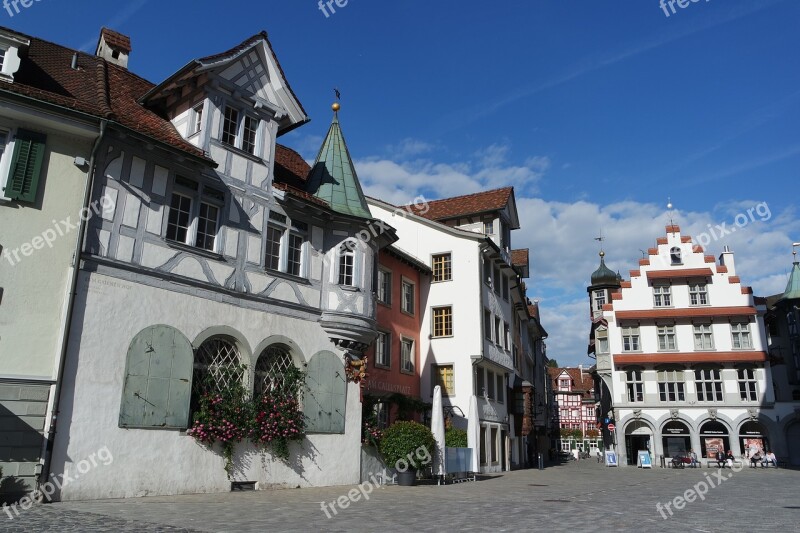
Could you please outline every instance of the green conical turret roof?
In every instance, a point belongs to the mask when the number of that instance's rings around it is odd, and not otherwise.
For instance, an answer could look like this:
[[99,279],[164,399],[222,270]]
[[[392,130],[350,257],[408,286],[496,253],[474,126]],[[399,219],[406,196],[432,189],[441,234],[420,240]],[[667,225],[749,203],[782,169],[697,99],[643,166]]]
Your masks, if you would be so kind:
[[338,103],[334,107],[335,114],[329,130],[310,173],[308,179],[308,192],[329,203],[334,211],[363,218],[372,218],[357,175],[339,124],[338,115]]
[[784,293],[781,299],[782,300],[800,299],[800,263],[794,262],[792,271]]

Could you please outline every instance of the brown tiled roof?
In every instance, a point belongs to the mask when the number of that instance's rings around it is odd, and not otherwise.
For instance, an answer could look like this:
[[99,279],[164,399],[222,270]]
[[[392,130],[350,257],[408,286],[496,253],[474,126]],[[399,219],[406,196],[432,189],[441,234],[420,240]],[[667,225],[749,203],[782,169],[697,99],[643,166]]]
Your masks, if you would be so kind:
[[513,266],[529,266],[529,249],[518,249],[511,251],[511,258]]
[[[31,44],[23,55],[19,70],[14,76],[14,83],[0,83],[0,93],[5,92],[21,95],[104,119],[108,119],[134,131],[214,164],[201,150],[184,140],[170,122],[137,103],[137,99],[152,88],[153,84],[121,67],[117,66],[97,57],[26,35]],[[71,69],[72,56],[77,53],[77,69]]]
[[284,191],[292,195],[322,206],[330,207],[327,202],[299,188],[294,187],[285,183],[277,182],[273,182],[273,188],[279,190]]
[[404,208],[415,214],[428,219],[439,221],[464,216],[478,214],[503,209],[508,203],[513,192],[513,187],[505,187],[498,189],[450,198],[430,201],[426,204],[416,205],[418,204],[404,206]]
[[299,153],[292,149],[276,143],[274,175],[276,182],[281,182],[299,189],[305,190],[307,177],[311,169],[310,165],[305,161]]
[[590,392],[594,387],[594,381],[589,373],[585,369],[582,373],[580,368],[570,367],[564,368],[548,368],[548,373],[551,379],[553,392],[558,393],[558,378],[565,370],[572,380],[572,393],[582,393],[583,398],[593,398]]
[[103,27],[101,30],[101,37],[104,37],[106,42],[110,47],[117,48],[129,54],[132,50],[131,45],[130,38],[127,36],[107,28]]

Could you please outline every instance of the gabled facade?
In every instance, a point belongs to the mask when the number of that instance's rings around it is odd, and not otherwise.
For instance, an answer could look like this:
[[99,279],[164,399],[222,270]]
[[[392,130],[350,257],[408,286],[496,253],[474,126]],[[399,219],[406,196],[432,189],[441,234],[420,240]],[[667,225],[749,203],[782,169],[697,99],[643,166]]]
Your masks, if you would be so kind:
[[[359,385],[348,380],[347,362],[361,360],[376,334],[374,283],[378,249],[396,240],[392,229],[369,218],[329,203],[309,185],[312,169],[293,151],[276,143],[279,136],[309,120],[283,74],[265,34],[258,34],[225,53],[194,60],[156,87],[127,71],[116,50],[130,41],[103,30],[96,57],[46,43],[48,62],[30,53],[20,66],[46,70],[61,58],[65,67],[90,76],[101,97],[85,102],[104,109],[88,197],[109,207],[88,221],[82,246],[60,392],[54,400],[58,416],[48,474],[55,478],[105,445],[115,459],[52,496],[63,500],[231,490],[231,482],[253,482],[261,486],[352,484],[359,481],[361,408]],[[231,477],[226,476],[223,457],[187,436],[201,381],[210,375],[219,389],[235,378],[256,395],[267,386],[270,372],[290,365],[298,366],[308,374],[302,401],[309,435],[292,449],[290,461],[253,460],[255,449],[244,443],[236,448]],[[323,169],[345,188],[358,182],[336,116],[313,169]],[[91,142],[75,147],[86,160]]]
[[421,391],[423,401],[431,401],[434,385],[442,386],[444,407],[461,416],[453,421],[465,429],[470,396],[477,394],[481,421],[480,465],[484,473],[510,469],[511,459],[507,454],[513,434],[513,409],[508,409],[515,372],[512,331],[514,316],[512,292],[522,279],[512,263],[510,231],[519,227],[512,187],[400,208],[374,199],[367,199],[372,215],[396,228],[401,247],[430,266],[432,271],[430,289],[420,295],[420,312],[422,316],[422,332],[420,341]]
[[[595,454],[599,448],[598,438],[599,434],[596,429],[594,382],[590,373],[581,366],[568,368],[548,368],[548,373],[551,380],[551,390],[558,409],[552,414],[554,422],[558,427],[560,434],[553,447],[561,451],[568,452],[575,450]],[[570,431],[575,434],[569,434],[565,431]]]
[[767,306],[752,296],[752,289],[743,285],[736,270],[733,253],[726,249],[718,263],[688,236],[682,236],[678,226],[670,225],[649,254],[611,296],[611,301],[603,306],[602,318],[608,329],[608,343],[594,342],[597,374],[609,394],[600,405],[600,418],[615,422],[616,427],[607,446],[616,446],[622,464],[635,464],[638,450],[649,450],[655,461],[693,448],[701,458],[709,458],[719,449],[732,450],[735,456],[750,455],[757,449],[773,448],[778,456],[785,455],[787,446],[777,423],[787,415],[776,410],[763,318]]

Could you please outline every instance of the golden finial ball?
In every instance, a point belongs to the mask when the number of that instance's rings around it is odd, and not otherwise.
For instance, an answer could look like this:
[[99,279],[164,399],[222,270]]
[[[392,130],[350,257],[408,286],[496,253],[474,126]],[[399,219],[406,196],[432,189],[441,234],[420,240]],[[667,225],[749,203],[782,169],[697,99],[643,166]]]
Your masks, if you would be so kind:
[[339,103],[337,102],[331,105],[332,109],[334,112],[338,112],[339,111],[341,107]]
[[603,252],[602,250],[599,254],[601,258],[605,256],[604,250]]

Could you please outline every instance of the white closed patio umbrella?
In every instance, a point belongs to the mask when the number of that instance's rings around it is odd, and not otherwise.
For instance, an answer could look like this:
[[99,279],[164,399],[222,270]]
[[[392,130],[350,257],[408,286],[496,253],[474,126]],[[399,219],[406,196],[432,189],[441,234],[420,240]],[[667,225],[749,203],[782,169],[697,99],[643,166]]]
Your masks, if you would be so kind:
[[468,447],[472,449],[471,471],[475,474],[479,473],[479,466],[480,438],[480,429],[477,398],[475,395],[471,395],[469,402],[467,435],[468,441]]
[[440,481],[446,472],[445,463],[445,436],[444,419],[442,405],[442,400],[441,387],[437,385],[434,389],[432,410],[431,423],[431,428],[436,444],[436,449],[433,454],[433,475],[438,476]]

